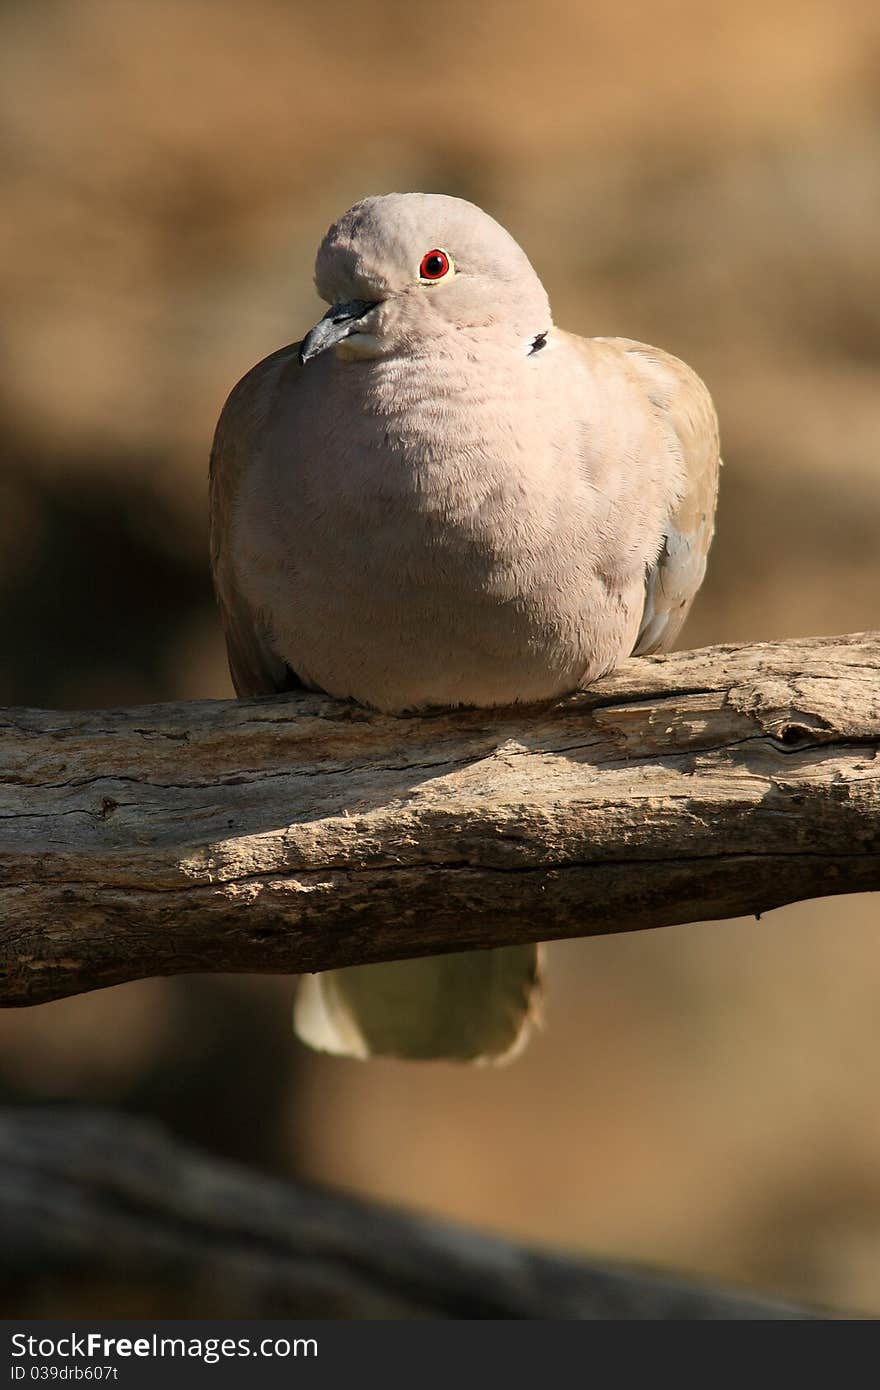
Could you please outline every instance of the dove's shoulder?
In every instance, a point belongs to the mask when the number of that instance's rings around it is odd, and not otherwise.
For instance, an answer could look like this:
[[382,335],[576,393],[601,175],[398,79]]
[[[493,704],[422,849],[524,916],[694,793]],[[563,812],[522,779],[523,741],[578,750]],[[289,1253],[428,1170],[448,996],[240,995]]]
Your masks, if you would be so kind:
[[576,356],[599,381],[623,377],[638,386],[655,410],[666,416],[679,437],[683,449],[689,456],[710,454],[718,449],[718,421],[709,390],[696,372],[683,361],[666,351],[638,341],[617,337],[586,337],[560,331],[558,338],[565,348]]
[[218,419],[210,459],[209,507],[211,571],[226,638],[231,675],[238,695],[269,694],[298,684],[285,662],[274,653],[265,627],[258,615],[252,612],[239,590],[234,563],[232,526],[243,476],[258,458],[272,412],[280,393],[294,383],[301,371],[298,342],[279,349],[255,365],[232,389]]
[[210,457],[211,507],[224,505],[228,495],[236,490],[241,474],[260,446],[261,437],[280,389],[293,382],[302,370],[299,361],[299,342],[278,349],[252,367],[237,383],[230,392],[221,411],[215,431]]

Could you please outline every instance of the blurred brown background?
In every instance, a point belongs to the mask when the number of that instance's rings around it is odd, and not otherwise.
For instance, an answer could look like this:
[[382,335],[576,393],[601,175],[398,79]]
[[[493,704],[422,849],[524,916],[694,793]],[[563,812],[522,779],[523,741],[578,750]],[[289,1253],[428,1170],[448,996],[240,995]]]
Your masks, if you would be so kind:
[[[875,0],[753,0],[622,5],[619,0],[415,4],[191,0],[44,0],[39,6],[2,0],[0,14],[2,378],[0,504],[0,702],[80,706],[230,694],[205,561],[206,461],[214,422],[228,388],[258,357],[299,336],[321,313],[310,282],[313,251],[329,220],[362,195],[396,189],[443,191],[474,198],[513,230],[545,280],[563,327],[647,339],[683,356],[703,374],[718,401],[726,457],[718,535],[704,592],[685,636],[690,645],[877,627],[880,613],[880,11]],[[85,1098],[163,1117],[177,1132],[267,1167],[465,1218],[506,1232],[723,1276],[880,1314],[880,926],[876,897],[805,904],[764,918],[566,944],[552,950],[548,1027],[521,1061],[503,1072],[335,1062],[308,1057],[289,1036],[290,981],[240,978],[151,981],[0,1017],[0,1100]]]

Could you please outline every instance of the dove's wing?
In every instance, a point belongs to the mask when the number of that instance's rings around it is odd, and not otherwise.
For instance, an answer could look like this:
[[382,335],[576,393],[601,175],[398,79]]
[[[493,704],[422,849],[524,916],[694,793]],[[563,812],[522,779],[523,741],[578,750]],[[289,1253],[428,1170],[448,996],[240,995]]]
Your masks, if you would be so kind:
[[224,627],[231,675],[237,694],[242,697],[269,694],[297,687],[301,684],[285,662],[273,651],[267,627],[246,603],[236,583],[232,554],[231,529],[237,497],[243,476],[259,454],[274,401],[280,388],[292,375],[302,370],[298,360],[299,343],[278,350],[255,366],[233,389],[224,407],[215,432],[210,465],[210,554],[214,585]]
[[652,408],[664,417],[678,444],[684,469],[685,489],[668,519],[658,557],[647,573],[644,611],[633,655],[645,655],[670,649],[677,637],[706,572],[707,557],[713,534],[720,462],[717,418],[709,392],[698,376],[680,360],[660,350],[639,343],[626,342],[626,355],[642,379]]

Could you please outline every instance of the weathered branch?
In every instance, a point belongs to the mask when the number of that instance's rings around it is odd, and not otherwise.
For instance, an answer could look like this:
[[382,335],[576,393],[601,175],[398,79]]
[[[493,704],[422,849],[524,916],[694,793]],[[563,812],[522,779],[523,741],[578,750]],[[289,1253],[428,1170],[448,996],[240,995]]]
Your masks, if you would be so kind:
[[6,1316],[70,1316],[71,1306],[94,1317],[96,1305],[153,1316],[380,1318],[564,1318],[715,1319],[811,1316],[780,1303],[712,1289],[669,1276],[556,1256],[434,1221],[270,1180],[177,1144],[150,1125],[118,1114],[40,1111],[0,1111],[0,1288]]
[[178,704],[100,713],[5,711],[0,720],[0,1002],[23,1005],[147,975],[205,971],[293,972],[448,950],[625,930],[757,912],[809,897],[880,887],[880,634],[733,648],[727,646],[632,662],[588,691],[550,706],[393,719],[308,694],[263,701]]

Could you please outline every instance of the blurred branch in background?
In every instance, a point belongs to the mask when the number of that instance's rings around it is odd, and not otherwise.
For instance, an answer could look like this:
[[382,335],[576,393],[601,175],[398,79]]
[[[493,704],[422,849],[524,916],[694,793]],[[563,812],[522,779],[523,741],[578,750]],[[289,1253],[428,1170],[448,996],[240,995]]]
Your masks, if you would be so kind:
[[459,949],[613,932],[754,913],[806,898],[880,888],[880,634],[687,652],[629,662],[607,680],[548,708],[442,712],[399,720],[309,694],[276,700],[184,704],[85,714],[9,710],[0,724],[4,841],[0,867],[2,1002],[30,1004],[146,976],[207,970],[297,972]]
[[191,1317],[648,1319],[780,1319],[815,1316],[805,1310],[660,1274],[567,1258],[385,1208],[265,1179],[170,1140],[155,1125],[98,1112],[42,1110],[0,1112],[0,1286],[5,1316],[74,1316],[109,1298],[131,1316],[177,1316],[182,1302]]

